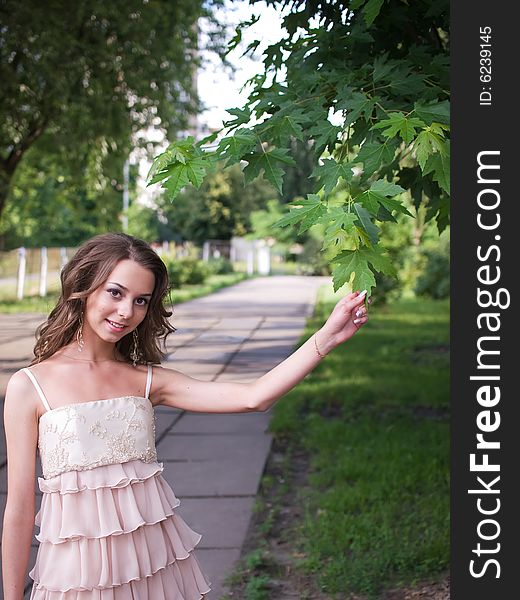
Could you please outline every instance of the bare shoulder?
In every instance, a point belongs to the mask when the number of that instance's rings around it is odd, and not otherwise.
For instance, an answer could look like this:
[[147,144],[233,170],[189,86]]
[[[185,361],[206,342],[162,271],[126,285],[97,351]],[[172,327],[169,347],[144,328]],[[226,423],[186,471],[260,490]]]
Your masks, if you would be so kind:
[[10,378],[7,385],[5,397],[4,412],[4,419],[14,416],[22,417],[23,420],[29,419],[33,417],[38,420],[38,408],[39,400],[35,389],[27,374],[21,369],[13,374]]
[[6,398],[13,395],[26,394],[32,390],[30,389],[34,389],[28,375],[21,369],[13,373],[13,374],[8,381],[6,392]]

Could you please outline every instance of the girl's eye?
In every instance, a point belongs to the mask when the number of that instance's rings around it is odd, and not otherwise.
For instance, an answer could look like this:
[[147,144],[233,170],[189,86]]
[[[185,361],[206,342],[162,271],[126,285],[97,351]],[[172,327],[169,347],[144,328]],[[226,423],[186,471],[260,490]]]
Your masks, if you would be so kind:
[[146,306],[148,304],[148,300],[144,298],[138,298],[136,301],[139,306]]
[[114,297],[116,297],[122,293],[117,289],[113,288],[106,290]]

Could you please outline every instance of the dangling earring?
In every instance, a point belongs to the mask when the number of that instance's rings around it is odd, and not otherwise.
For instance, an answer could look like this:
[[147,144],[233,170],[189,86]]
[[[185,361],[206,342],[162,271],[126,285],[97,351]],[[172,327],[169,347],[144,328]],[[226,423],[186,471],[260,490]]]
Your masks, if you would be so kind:
[[76,339],[78,348],[78,352],[82,352],[84,345],[83,333],[82,330],[83,326],[83,322],[82,315],[80,315],[79,326],[79,327],[76,334]]
[[132,358],[133,366],[135,367],[140,358],[139,339],[137,329],[133,329],[133,343],[130,355],[131,360]]

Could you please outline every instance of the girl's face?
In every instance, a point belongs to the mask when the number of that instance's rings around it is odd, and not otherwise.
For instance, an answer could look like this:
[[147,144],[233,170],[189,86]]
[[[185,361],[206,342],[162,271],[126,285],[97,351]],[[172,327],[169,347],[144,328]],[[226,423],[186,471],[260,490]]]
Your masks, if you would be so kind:
[[134,329],[142,322],[146,315],[155,284],[155,277],[152,271],[143,267],[131,259],[120,260],[106,281],[87,298],[84,318],[85,324],[85,330],[90,329],[98,336],[105,341],[115,343]]

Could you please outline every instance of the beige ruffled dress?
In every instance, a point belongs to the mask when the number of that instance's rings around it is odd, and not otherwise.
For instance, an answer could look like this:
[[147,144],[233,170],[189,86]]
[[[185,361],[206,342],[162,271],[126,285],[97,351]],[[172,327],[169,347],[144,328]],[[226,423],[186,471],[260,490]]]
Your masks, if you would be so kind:
[[192,551],[202,537],[192,530],[174,510],[181,504],[162,475],[163,464],[158,462],[155,445],[155,419],[153,406],[148,398],[152,379],[152,367],[148,366],[145,397],[128,396],[71,404],[51,409],[31,369],[23,369],[31,379],[46,409],[40,418],[38,443],[43,475],[38,481],[42,496],[41,506],[34,520],[40,532],[36,537],[40,542],[35,564],[29,575],[34,581],[30,598],[34,600],[199,600],[210,588]]

